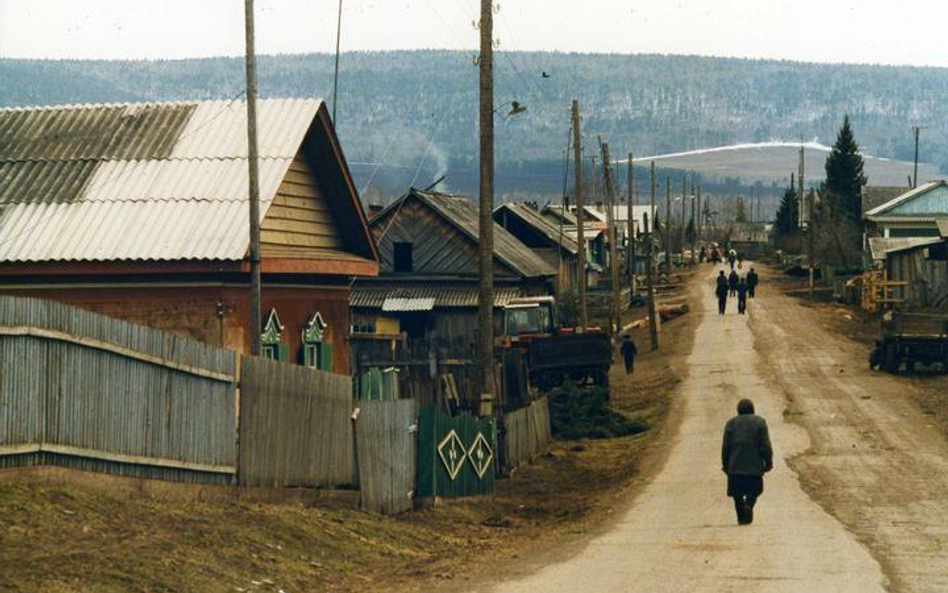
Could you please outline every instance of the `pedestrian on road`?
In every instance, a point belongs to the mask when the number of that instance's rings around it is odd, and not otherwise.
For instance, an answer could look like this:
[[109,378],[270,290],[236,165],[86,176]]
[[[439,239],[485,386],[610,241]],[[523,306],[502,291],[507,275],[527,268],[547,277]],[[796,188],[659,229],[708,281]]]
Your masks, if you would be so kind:
[[719,315],[725,315],[726,306],[729,290],[728,279],[726,278],[723,270],[721,270],[717,279],[716,294],[718,301]]
[[753,266],[751,267],[746,277],[748,288],[748,295],[751,299],[755,298],[755,294],[756,288],[759,282],[759,278]]
[[634,370],[634,359],[637,353],[636,345],[629,334],[625,334],[621,344],[620,349],[624,362],[627,375],[632,374]]
[[741,278],[737,287],[738,309],[739,314],[745,314],[747,305],[748,285],[745,279]]
[[876,340],[873,347],[870,352],[869,359],[869,366],[870,370],[874,370],[877,368],[882,369],[885,358],[884,346],[881,340]]
[[730,419],[725,426],[722,447],[722,469],[727,475],[727,495],[733,498],[739,524],[744,525],[753,523],[753,511],[757,498],[763,493],[763,474],[770,471],[773,466],[773,453],[766,421],[755,413],[753,401],[743,398],[737,405],[738,415]]
[[737,258],[736,250],[731,249],[728,253],[727,259],[730,265],[730,268],[733,272],[735,266],[735,262]]
[[718,249],[716,248],[712,248],[711,251],[711,262],[713,265],[717,265],[721,260],[720,253]]
[[737,296],[737,287],[739,283],[740,277],[736,271],[732,270],[728,278],[728,284],[730,291],[730,296]]

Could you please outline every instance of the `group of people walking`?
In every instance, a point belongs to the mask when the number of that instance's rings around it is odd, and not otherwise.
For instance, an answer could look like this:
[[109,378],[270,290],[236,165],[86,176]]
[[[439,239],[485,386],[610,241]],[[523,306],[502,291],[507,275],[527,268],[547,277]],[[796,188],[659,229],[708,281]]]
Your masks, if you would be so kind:
[[716,293],[718,304],[719,314],[725,315],[728,297],[738,297],[738,314],[745,314],[747,306],[747,298],[755,298],[756,288],[759,282],[759,277],[754,268],[752,267],[745,277],[740,277],[736,270],[732,269],[729,275],[725,275],[725,271],[721,270],[717,278]]

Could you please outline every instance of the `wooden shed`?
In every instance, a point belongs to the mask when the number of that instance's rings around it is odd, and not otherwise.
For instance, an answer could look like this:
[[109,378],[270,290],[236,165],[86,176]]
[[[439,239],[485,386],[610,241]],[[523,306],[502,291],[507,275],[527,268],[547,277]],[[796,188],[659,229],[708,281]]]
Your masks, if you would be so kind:
[[555,225],[532,205],[508,203],[495,208],[493,217],[496,222],[539,256],[557,271],[557,291],[571,290],[576,284],[578,264],[578,244],[575,238],[571,237],[562,225]]
[[887,250],[885,254],[885,270],[890,281],[905,284],[894,288],[894,296],[902,301],[901,306],[909,308],[929,308],[933,307],[948,310],[948,238],[940,237],[921,241],[902,247],[897,247]]
[[[249,351],[249,226],[246,104],[236,101],[93,105],[0,110],[0,292],[52,299],[244,352]],[[353,278],[378,274],[378,253],[324,102],[304,99],[267,99],[258,101],[264,326],[260,329],[268,356],[299,362],[340,373],[348,373],[349,287]]]

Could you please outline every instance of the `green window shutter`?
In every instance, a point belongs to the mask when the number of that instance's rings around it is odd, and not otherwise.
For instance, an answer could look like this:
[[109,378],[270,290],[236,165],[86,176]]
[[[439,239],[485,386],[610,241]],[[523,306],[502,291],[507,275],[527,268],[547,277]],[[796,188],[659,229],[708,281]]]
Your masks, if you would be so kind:
[[333,358],[332,345],[328,343],[321,343],[319,350],[319,362],[318,369],[326,371],[331,371],[332,367]]
[[303,364],[307,367],[316,368],[318,360],[317,361],[316,349],[315,345],[311,344],[303,344]]
[[287,345],[282,343],[274,345],[275,353],[275,359],[284,362],[288,362],[289,358],[289,351]]

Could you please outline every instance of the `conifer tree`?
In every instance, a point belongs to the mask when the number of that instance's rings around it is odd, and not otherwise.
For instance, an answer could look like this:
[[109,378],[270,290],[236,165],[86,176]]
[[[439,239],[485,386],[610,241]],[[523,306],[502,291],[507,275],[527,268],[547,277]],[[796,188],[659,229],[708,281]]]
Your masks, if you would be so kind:
[[795,189],[788,187],[785,192],[781,200],[780,205],[777,211],[774,226],[775,235],[779,237],[786,237],[796,232],[799,213],[799,203]]
[[846,115],[834,145],[826,160],[825,166],[826,180],[823,188],[824,208],[829,207],[831,217],[841,215],[855,221],[861,220],[861,191],[867,180],[864,171],[864,164],[855,139],[848,115]]

